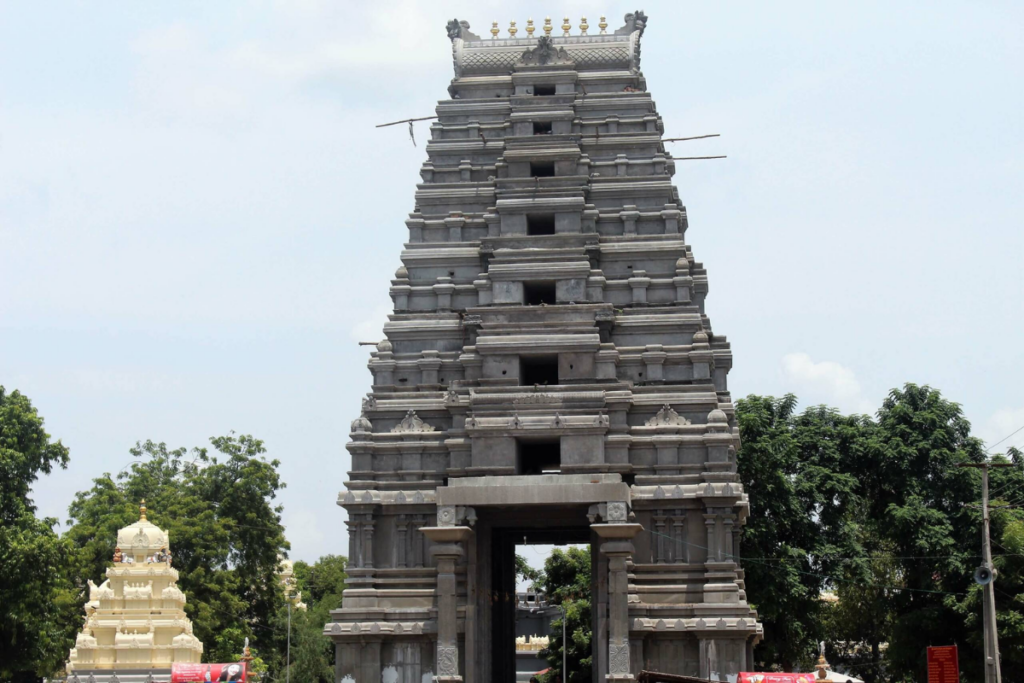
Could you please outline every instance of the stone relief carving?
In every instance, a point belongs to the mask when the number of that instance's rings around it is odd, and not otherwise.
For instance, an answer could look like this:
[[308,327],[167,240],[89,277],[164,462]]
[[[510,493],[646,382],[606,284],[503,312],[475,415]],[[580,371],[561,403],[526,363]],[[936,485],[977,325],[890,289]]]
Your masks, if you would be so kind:
[[628,505],[624,502],[616,502],[600,503],[589,506],[587,516],[591,524],[593,524],[600,520],[605,523],[626,523],[629,519],[630,513]]
[[642,36],[648,19],[647,15],[642,11],[638,10],[631,13],[627,13],[624,17],[624,26],[615,31],[615,35],[629,35],[638,30]]
[[447,24],[447,36],[453,41],[457,39],[470,40],[481,40],[481,38],[469,31],[470,25],[467,21],[455,19],[451,19]]
[[429,432],[435,431],[434,427],[426,423],[418,416],[414,410],[409,410],[403,420],[390,431],[393,433],[406,433]]
[[609,502],[607,505],[607,518],[608,522],[615,523],[621,522],[622,523],[626,522],[627,518],[627,508],[625,502]]
[[437,526],[455,526],[456,511],[454,506],[439,506],[437,509]]
[[665,404],[655,416],[646,421],[645,426],[682,426],[691,424],[690,420],[681,416],[669,405]]
[[525,65],[573,64],[572,60],[564,48],[556,47],[553,42],[550,36],[545,35],[538,39],[537,47],[525,51],[518,62]]
[[437,525],[447,527],[459,525],[464,523],[470,526],[474,525],[477,519],[475,509],[471,507],[455,506],[439,506],[437,510]]
[[561,403],[564,397],[558,395],[534,393],[533,394],[523,395],[513,397],[512,403],[518,405]]
[[458,676],[458,648],[454,646],[438,645],[437,650],[437,663],[439,676]]
[[629,644],[619,644],[611,643],[609,646],[609,672],[612,674],[629,674]]

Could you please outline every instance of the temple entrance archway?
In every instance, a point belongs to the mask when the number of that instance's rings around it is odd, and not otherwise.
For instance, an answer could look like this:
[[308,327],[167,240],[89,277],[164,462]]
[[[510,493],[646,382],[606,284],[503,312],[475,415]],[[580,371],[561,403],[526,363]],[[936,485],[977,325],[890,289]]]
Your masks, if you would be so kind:
[[[517,606],[515,560],[517,547],[525,545],[563,546],[570,545],[592,545],[592,534],[586,517],[573,510],[552,510],[545,521],[528,524],[514,518],[530,516],[523,513],[516,515],[513,510],[493,510],[494,522],[486,533],[490,534],[491,581],[486,599],[490,607],[491,637],[493,657],[489,678],[496,683],[513,683],[516,679],[516,616]],[[591,558],[591,595],[597,595],[598,590],[593,552]],[[564,525],[566,521],[578,521],[581,516],[584,524]],[[537,634],[547,636],[548,632]]]

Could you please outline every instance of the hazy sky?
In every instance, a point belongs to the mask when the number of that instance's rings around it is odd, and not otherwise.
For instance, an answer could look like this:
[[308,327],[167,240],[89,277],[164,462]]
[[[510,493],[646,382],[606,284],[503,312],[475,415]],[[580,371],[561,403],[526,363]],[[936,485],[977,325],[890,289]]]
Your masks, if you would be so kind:
[[[603,11],[614,29],[633,4],[469,2],[293,2],[0,2],[0,384],[30,395],[52,434],[71,448],[71,467],[41,481],[34,493],[42,513],[63,518],[73,494],[103,472],[124,468],[136,439],[190,447],[231,430],[264,438],[289,487],[281,495],[294,559],[347,551],[342,510],[334,504],[350,462],[344,444],[370,379],[361,340],[376,340],[390,303],[387,291],[402,245],[429,126],[420,123],[414,148],[402,126],[376,130],[373,124],[431,113],[453,75],[445,21],[458,16],[484,34],[491,23],[587,16],[592,27]],[[847,411],[873,412],[890,389],[909,381],[930,384],[962,404],[977,433],[992,443],[1024,424],[1024,230],[1024,5],[1018,2],[694,3],[673,1],[641,4],[651,19],[643,39],[643,70],[670,137],[720,133],[723,137],[674,145],[675,155],[728,154],[728,160],[677,163],[676,181],[690,217],[687,239],[710,272],[708,308],[715,333],[728,335],[733,347],[732,395],[797,393],[803,405],[825,402]],[[1006,443],[1024,446],[1024,431]]]

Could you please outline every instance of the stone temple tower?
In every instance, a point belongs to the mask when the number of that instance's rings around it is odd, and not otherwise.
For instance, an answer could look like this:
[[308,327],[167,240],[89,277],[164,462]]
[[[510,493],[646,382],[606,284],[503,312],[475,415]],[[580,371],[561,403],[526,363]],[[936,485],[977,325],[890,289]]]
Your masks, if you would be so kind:
[[672,179],[675,165],[662,140],[663,125],[638,66],[646,15],[635,11],[618,30],[544,26],[507,38],[480,38],[462,21],[449,22],[455,77],[436,111],[401,261],[390,290],[395,308],[369,364],[374,383],[351,430],[352,470],[337,503],[348,512],[350,578],[343,602],[324,631],[337,646],[338,683],[506,682],[515,680],[515,543],[590,543],[593,564],[593,681],[629,681],[645,669],[725,680],[752,665],[751,650],[762,634],[756,613],[747,604],[737,542],[749,507],[735,470],[738,433],[726,380],[733,358],[725,336],[713,332],[705,310],[707,275],[685,240],[688,218]]

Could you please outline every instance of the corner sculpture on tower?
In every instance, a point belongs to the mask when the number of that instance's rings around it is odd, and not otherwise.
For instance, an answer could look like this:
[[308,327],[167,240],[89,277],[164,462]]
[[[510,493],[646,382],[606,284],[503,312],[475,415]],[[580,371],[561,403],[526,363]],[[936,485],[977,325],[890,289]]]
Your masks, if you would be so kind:
[[602,16],[596,31],[583,19],[577,36],[567,18],[560,24],[527,22],[524,37],[512,23],[508,37],[478,37],[464,20],[448,22],[455,76],[437,109],[400,261],[390,291],[395,307],[368,365],[374,382],[351,429],[352,470],[337,503],[347,511],[349,558],[347,591],[324,631],[336,645],[338,683],[416,682],[508,683],[515,680],[515,543],[583,543],[592,548],[593,681],[632,681],[642,668],[724,681],[750,666],[762,629],[746,599],[738,539],[750,506],[735,469],[739,435],[726,379],[733,357],[725,336],[714,333],[705,311],[708,277],[686,242],[687,214],[671,179],[676,166],[662,139],[663,124],[638,67],[647,17],[638,10],[613,31]]
[[107,681],[116,679],[124,683],[146,680],[148,675],[169,679],[172,663],[200,663],[204,645],[193,635],[191,622],[184,613],[185,596],[177,586],[178,572],[173,568],[169,534],[147,520],[147,509],[143,499],[138,521],[119,530],[112,565],[106,569],[106,580],[98,586],[89,580],[89,600],[85,606],[85,623],[70,654],[68,666],[68,681]]

